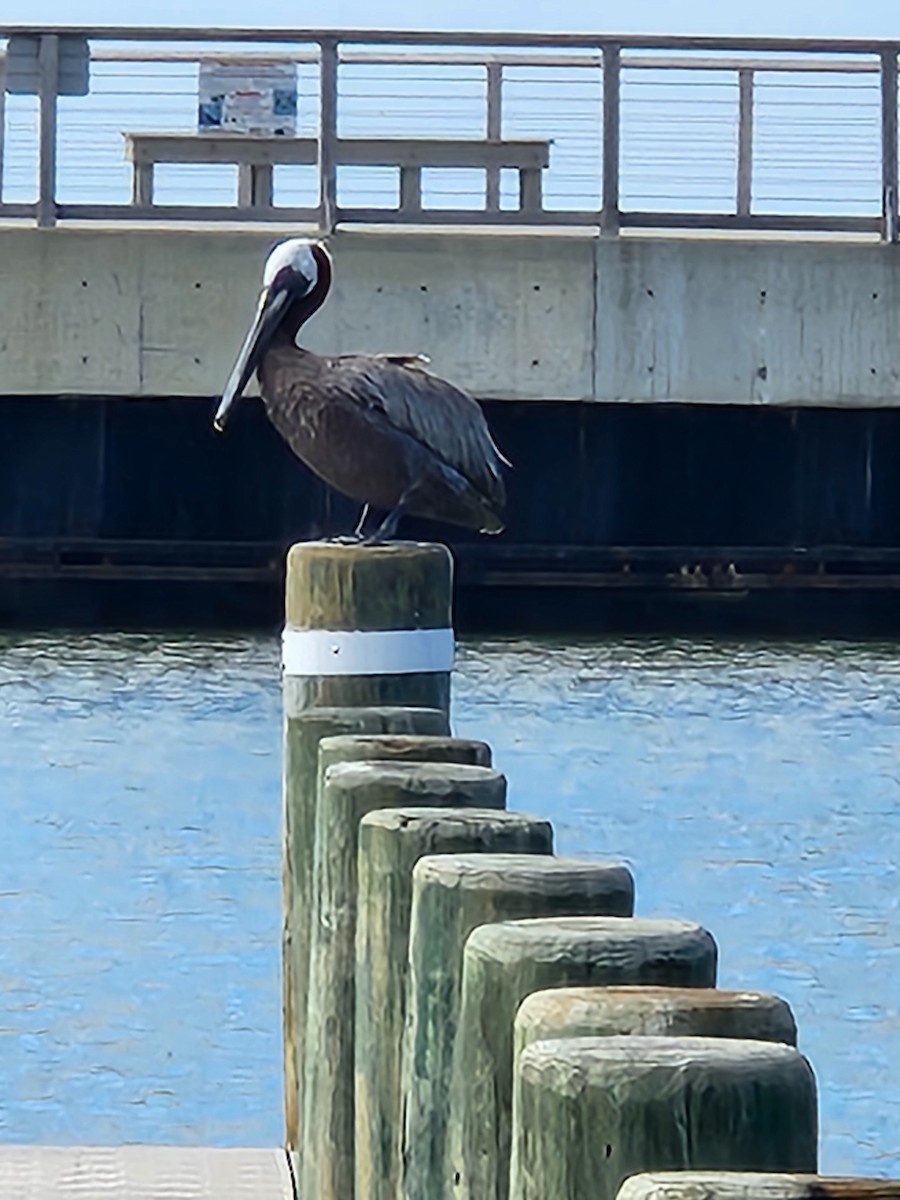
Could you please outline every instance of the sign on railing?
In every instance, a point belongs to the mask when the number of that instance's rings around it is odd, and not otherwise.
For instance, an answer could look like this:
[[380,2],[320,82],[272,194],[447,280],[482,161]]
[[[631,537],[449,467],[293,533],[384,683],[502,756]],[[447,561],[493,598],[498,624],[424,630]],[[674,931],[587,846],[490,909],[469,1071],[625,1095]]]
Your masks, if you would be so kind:
[[293,137],[296,133],[297,101],[297,68],[294,62],[232,62],[211,60],[201,62],[199,68],[198,128],[201,133],[210,131],[259,135]]
[[[9,38],[6,50],[6,89],[9,93],[37,95],[40,89],[40,35],[20,34]],[[86,37],[69,35],[58,37],[56,90],[58,95],[69,96],[86,96],[89,90],[90,49]]]

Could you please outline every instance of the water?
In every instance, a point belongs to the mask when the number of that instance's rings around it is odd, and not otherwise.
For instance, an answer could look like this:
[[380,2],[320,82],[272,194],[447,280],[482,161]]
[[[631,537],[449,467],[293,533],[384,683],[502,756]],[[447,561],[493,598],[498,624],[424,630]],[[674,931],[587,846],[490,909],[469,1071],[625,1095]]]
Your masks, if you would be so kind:
[[[280,709],[275,639],[112,636],[11,637],[0,643],[0,770],[4,819],[0,882],[0,1141],[82,1143],[279,1144],[282,1138],[280,1056]],[[840,644],[744,644],[619,639],[577,644],[495,641],[465,645],[456,682],[454,731],[487,738],[511,784],[511,806],[553,817],[559,852],[624,858],[636,873],[639,914],[697,919],[713,931],[721,949],[720,986],[772,989],[791,1002],[820,1084],[823,1171],[883,1174],[900,1171],[895,1130],[900,1120],[900,759],[900,657],[895,646]]]

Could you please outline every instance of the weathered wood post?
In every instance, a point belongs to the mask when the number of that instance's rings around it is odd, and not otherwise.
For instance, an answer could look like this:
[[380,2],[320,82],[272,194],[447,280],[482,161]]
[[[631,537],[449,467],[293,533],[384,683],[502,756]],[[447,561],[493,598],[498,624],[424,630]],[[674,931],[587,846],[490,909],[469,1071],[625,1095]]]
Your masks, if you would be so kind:
[[900,1178],[840,1177],[794,1173],[715,1171],[654,1172],[631,1176],[619,1189],[617,1200],[697,1200],[701,1197],[705,1200],[900,1200]]
[[[437,709],[377,707],[365,708],[342,708],[320,707],[286,717],[284,749],[283,960],[284,1081],[287,1148],[298,1149],[304,1070],[303,1064],[309,982],[309,956],[313,877],[314,836],[320,742],[331,735],[391,734],[398,736],[417,731],[419,735],[434,735],[435,742],[447,742],[448,722],[445,713]],[[290,713],[287,695],[285,709]]]
[[[479,740],[437,736],[380,734],[374,735],[325,737],[319,742],[318,773],[320,787],[329,768],[340,763],[373,761],[390,762],[442,762],[491,767],[492,752],[487,744]],[[378,1038],[372,1040],[367,1053],[373,1055],[385,1048],[383,1027]],[[380,912],[388,898],[380,891],[372,895],[373,912]],[[359,907],[364,915],[368,909],[368,901],[362,901]]]
[[[331,733],[389,733],[449,734],[450,673],[453,659],[452,608],[452,559],[444,546],[397,543],[377,548],[312,542],[291,546],[287,558],[283,652],[283,698],[285,719],[284,810],[285,817],[283,975],[285,1038],[285,1096],[287,1145],[298,1148],[303,1079],[302,1044],[306,1026],[310,898],[318,739]],[[302,727],[295,722],[312,709],[379,708],[379,715],[357,719],[322,716],[321,722]],[[416,708],[417,714],[398,716],[398,708]]]
[[392,706],[437,708],[449,713],[450,687],[454,643],[452,628],[452,558],[443,545],[401,542],[372,546],[310,542],[291,546],[287,556],[286,623],[283,638],[285,695],[294,714],[315,706]]
[[797,1027],[790,1007],[782,998],[766,993],[695,988],[623,986],[619,987],[564,987],[535,992],[525,998],[517,1011],[514,1027],[514,1045],[511,1178],[517,1177],[517,1155],[524,1136],[521,1129],[520,1060],[524,1051],[535,1042],[586,1037],[634,1036],[711,1037],[771,1041],[796,1046]]
[[431,809],[385,809],[368,814],[360,825],[356,995],[356,1200],[396,1200],[400,1174],[403,1111],[401,1083],[402,1042],[406,1012],[407,968],[414,864],[425,855],[461,853],[551,855],[554,846],[551,823],[517,813]]
[[[447,1164],[447,1134],[450,1111],[450,1083],[457,1038],[464,946],[471,931],[483,923],[533,916],[588,914],[627,917],[633,912],[634,882],[625,866],[569,859],[459,854],[422,858],[414,869],[410,943],[409,1007],[404,1044],[402,1074],[406,1113],[403,1136],[403,1194],[408,1200],[449,1195],[450,1169]],[[508,1016],[511,1028],[514,1010]]]
[[449,763],[371,762],[338,764],[329,768],[320,787],[316,822],[309,997],[307,1010],[306,1071],[301,1129],[301,1194],[323,1200],[343,1200],[354,1188],[354,1075],[355,953],[359,824],[365,814],[380,808],[427,807],[503,809],[506,796],[506,778],[489,768]]
[[511,1128],[514,1017],[522,1000],[534,991],[561,985],[619,985],[629,983],[710,988],[716,983],[717,949],[711,934],[698,925],[684,921],[571,917],[565,919],[512,921],[478,927],[468,938],[464,954],[462,1000],[451,1097],[450,1166],[456,1195],[472,1200],[505,1200],[508,1193]]
[[492,749],[483,741],[449,736],[376,734],[372,735],[339,735],[323,738],[319,745],[319,784],[329,768],[339,763],[378,761],[386,762],[439,763],[451,763],[485,767],[492,767]]
[[661,1038],[641,1036],[540,1041],[525,1050],[519,1062],[521,1107],[518,1135],[519,1143],[510,1190],[511,1200],[575,1200],[588,1195],[597,1200],[614,1200],[625,1178],[645,1170],[705,1169],[816,1172],[818,1131],[816,1084],[810,1065],[796,1049],[770,1042],[711,1038]]
[[781,998],[768,993],[695,988],[659,987],[629,985],[617,987],[560,987],[532,993],[523,1000],[514,1019],[514,1047],[516,1057],[535,1041],[590,1036],[698,1036],[773,1041],[796,1046],[797,1028],[789,1004]]

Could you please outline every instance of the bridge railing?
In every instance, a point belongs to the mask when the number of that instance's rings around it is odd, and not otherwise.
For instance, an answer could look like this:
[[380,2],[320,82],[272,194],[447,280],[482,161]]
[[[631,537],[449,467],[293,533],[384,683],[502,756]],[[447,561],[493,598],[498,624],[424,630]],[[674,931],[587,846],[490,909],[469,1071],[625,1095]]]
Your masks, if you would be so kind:
[[[46,227],[61,221],[204,221],[311,225],[328,230],[339,224],[577,226],[616,236],[623,230],[792,231],[898,238],[898,42],[414,33],[409,32],[0,27],[0,220],[29,220]],[[200,65],[214,63],[247,70],[275,62],[295,64],[297,87],[296,136],[266,145],[249,133],[218,145],[209,132],[197,132]]]

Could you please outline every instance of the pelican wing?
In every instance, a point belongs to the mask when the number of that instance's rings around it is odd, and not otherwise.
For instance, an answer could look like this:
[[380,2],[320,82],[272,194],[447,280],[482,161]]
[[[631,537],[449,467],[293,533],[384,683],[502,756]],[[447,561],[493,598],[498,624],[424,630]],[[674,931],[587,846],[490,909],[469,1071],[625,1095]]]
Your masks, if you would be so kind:
[[501,508],[506,497],[500,464],[509,465],[492,440],[482,409],[472,397],[425,369],[421,362],[395,356],[371,356],[353,355],[331,359],[336,378],[331,382],[356,403],[383,416],[389,423],[417,440],[465,477],[491,503]]

